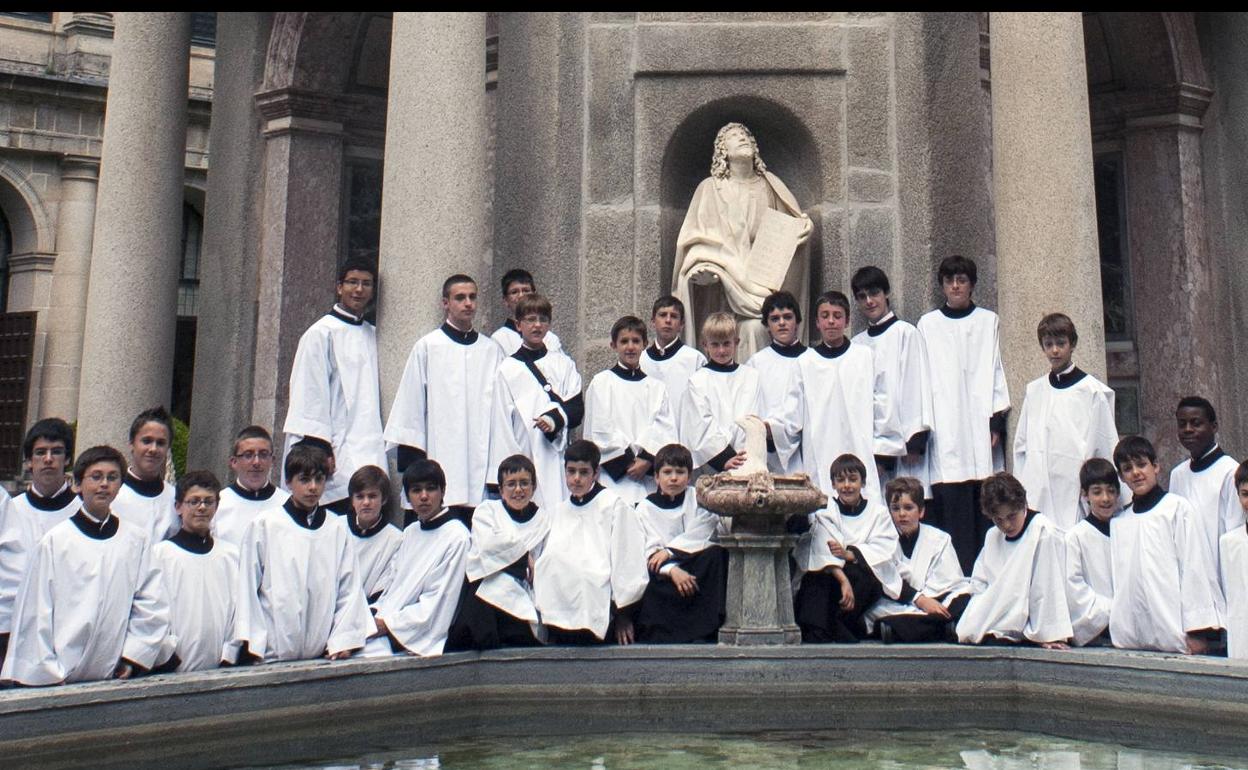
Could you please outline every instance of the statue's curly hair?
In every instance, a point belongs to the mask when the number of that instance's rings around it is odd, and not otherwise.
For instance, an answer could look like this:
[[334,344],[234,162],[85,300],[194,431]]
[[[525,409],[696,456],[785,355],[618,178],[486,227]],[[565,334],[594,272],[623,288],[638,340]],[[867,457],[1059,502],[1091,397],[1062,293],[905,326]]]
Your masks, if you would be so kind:
[[753,134],[745,125],[735,122],[724,125],[717,133],[714,142],[714,147],[710,173],[712,177],[723,179],[728,177],[730,173],[724,141],[726,134],[733,129],[740,129],[746,136],[752,145],[754,158],[753,165],[755,172],[761,176],[766,170],[766,166],[761,157],[756,139]]

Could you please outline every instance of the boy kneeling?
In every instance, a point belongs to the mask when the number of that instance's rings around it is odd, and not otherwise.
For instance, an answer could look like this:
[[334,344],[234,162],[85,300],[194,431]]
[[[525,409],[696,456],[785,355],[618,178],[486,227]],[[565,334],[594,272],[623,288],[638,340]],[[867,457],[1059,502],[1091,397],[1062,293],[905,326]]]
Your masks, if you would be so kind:
[[1009,473],[999,472],[982,483],[981,500],[982,513],[996,525],[986,536],[984,545],[975,562],[971,578],[972,598],[957,625],[958,642],[971,644],[1032,642],[1048,649],[1067,649],[1066,642],[1073,634],[1066,602],[1062,555],[1062,535],[1044,514],[1028,509],[1026,493],[1021,483]]
[[638,503],[635,510],[646,535],[645,551],[650,577],[636,619],[637,641],[645,643],[713,642],[725,616],[727,552],[715,543],[721,520],[719,516],[698,506],[694,494],[688,490],[692,469],[692,458],[689,450],[678,444],[668,444],[655,455],[655,476],[659,490]]
[[573,441],[565,455],[565,477],[571,498],[555,506],[545,547],[533,566],[535,602],[553,644],[592,644],[604,640],[613,625],[615,639],[620,645],[634,642],[631,606],[640,600],[647,584],[643,531],[632,508],[615,493],[598,483],[600,453],[597,446],[588,440]]

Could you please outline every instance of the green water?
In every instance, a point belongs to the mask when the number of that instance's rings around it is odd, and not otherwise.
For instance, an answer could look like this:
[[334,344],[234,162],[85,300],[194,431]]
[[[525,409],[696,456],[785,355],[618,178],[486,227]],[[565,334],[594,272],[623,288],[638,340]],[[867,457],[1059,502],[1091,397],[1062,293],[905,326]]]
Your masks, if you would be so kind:
[[943,732],[917,731],[770,732],[747,735],[688,735],[657,733],[588,736],[496,737],[450,741],[354,758],[279,766],[283,770],[405,770],[417,768],[438,768],[445,770],[714,770],[722,768],[761,770],[787,770],[791,768],[836,768],[840,770],[904,770],[958,768],[965,770],[1174,770],[1192,768],[1248,770],[1248,758],[1217,757],[1136,749],[1114,744],[1079,741],[1037,734],[976,730]]

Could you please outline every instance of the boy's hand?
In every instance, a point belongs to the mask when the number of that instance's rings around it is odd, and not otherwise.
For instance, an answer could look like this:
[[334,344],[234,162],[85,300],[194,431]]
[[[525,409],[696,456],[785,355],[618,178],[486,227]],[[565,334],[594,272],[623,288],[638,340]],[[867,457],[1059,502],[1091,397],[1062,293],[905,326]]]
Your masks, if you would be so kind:
[[946,620],[951,619],[951,615],[947,608],[931,597],[924,595],[918,595],[914,601],[915,605],[929,615],[941,618]]
[[534,425],[543,433],[551,433],[554,429],[554,424],[549,418],[543,415],[533,419]]
[[990,433],[991,441],[991,448],[995,449],[1000,443],[1001,438],[1001,434],[994,431]]
[[1207,640],[1198,634],[1194,634],[1188,633],[1186,637],[1187,654],[1196,655],[1204,655],[1208,653],[1209,645]]
[[134,669],[131,664],[124,660],[120,660],[116,666],[113,673],[113,678],[120,680],[128,680],[134,674]]
[[631,617],[621,613],[617,613],[616,618],[616,642],[620,645],[628,645],[634,643],[635,639],[635,630]]
[[389,633],[388,626],[382,618],[378,617],[374,617],[374,621],[377,628],[377,632],[371,636],[376,637],[380,637],[385,636]]
[[531,550],[527,555],[527,560],[526,581],[532,586],[535,570],[535,559]]
[[1055,641],[1051,642],[1044,642],[1039,645],[1044,649],[1059,650],[1069,650],[1070,646],[1063,641]]
[[834,539],[829,539],[827,543],[832,555],[842,559],[847,562],[851,562],[855,561],[853,554],[849,551],[838,541]]
[[651,466],[651,462],[637,457],[630,465],[626,472],[627,477],[636,481],[643,481]]
[[845,612],[850,612],[854,610],[855,606],[855,596],[851,585],[841,569],[834,569],[833,574],[841,589],[841,597],[838,604],[841,610]]
[[345,650],[334,653],[326,653],[325,657],[329,660],[334,661],[348,659],[352,654],[354,650]]
[[734,457],[730,459],[725,463],[724,470],[727,471],[733,470],[744,465],[746,461],[746,451],[742,451],[737,453]]
[[648,562],[648,569],[652,572],[657,573],[660,568],[670,559],[672,555],[670,551],[666,549],[660,549],[649,556]]
[[698,587],[696,578],[686,571],[678,567],[674,567],[668,574],[678,593],[681,597],[688,598],[698,592]]

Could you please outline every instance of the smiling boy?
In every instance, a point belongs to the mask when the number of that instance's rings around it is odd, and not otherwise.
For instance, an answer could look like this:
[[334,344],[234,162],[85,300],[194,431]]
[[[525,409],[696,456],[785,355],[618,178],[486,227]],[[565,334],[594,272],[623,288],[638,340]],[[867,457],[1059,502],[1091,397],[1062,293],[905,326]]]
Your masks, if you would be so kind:
[[1216,567],[1219,561],[1218,540],[1223,533],[1239,528],[1244,524],[1245,516],[1238,502],[1234,479],[1238,463],[1223,451],[1217,442],[1217,417],[1212,404],[1200,396],[1189,396],[1180,400],[1176,412],[1177,431],[1180,443],[1190,453],[1190,459],[1175,465],[1170,474],[1169,491],[1186,499],[1194,510],[1199,527],[1207,542],[1212,564]]
[[674,418],[679,419],[679,411],[688,382],[693,372],[706,364],[707,360],[704,354],[696,348],[684,344],[682,338],[685,322],[685,308],[682,302],[672,295],[664,295],[653,302],[651,323],[654,329],[654,340],[641,356],[638,364],[642,370],[661,381],[666,387]]
[[[768,296],[762,304],[762,315],[771,343],[754,353],[746,364],[759,371],[762,396],[762,418],[777,425],[783,418],[788,393],[799,374],[798,358],[808,349],[800,340],[802,314],[796,298],[789,291],[779,291]],[[803,463],[799,447],[784,463],[775,452],[769,452],[768,467],[774,473],[789,474],[803,471]]]
[[1086,461],[1080,469],[1079,482],[1087,515],[1065,533],[1066,592],[1073,630],[1073,641],[1076,646],[1107,643],[1106,633],[1113,599],[1112,555],[1110,544],[1111,521],[1120,511],[1120,487],[1117,472],[1112,463],[1102,458],[1093,458]]
[[173,434],[172,417],[164,407],[154,407],[139,414],[132,422],[129,433],[130,462],[122,480],[122,485],[112,505],[112,511],[119,517],[137,525],[146,530],[152,543],[157,543],[178,531],[179,525],[174,503],[174,488],[164,481]]
[[272,483],[271,475],[274,460],[273,443],[270,433],[262,426],[251,425],[241,429],[236,436],[228,464],[236,480],[220,491],[220,500],[212,524],[214,537],[238,547],[251,520],[264,509],[284,502],[290,494]]
[[638,365],[646,344],[646,327],[642,320],[634,316],[623,316],[613,325],[611,346],[617,356],[617,363],[594,377],[586,391],[586,409],[584,436],[598,446],[602,455],[600,482],[631,505],[645,497],[654,488],[653,473],[654,454],[662,447],[676,440],[676,428],[665,385],[657,378],[648,376]]
[[1029,506],[1044,513],[1063,531],[1070,531],[1082,517],[1080,506],[1079,473],[1083,462],[1094,457],[1109,459],[1118,440],[1114,416],[1114,390],[1080,369],[1071,361],[1079,338],[1071,318],[1059,312],[1042,317],[1037,329],[1037,338],[1050,367],[1049,374],[1028,383],[1013,446],[1014,472],[1027,491]]

